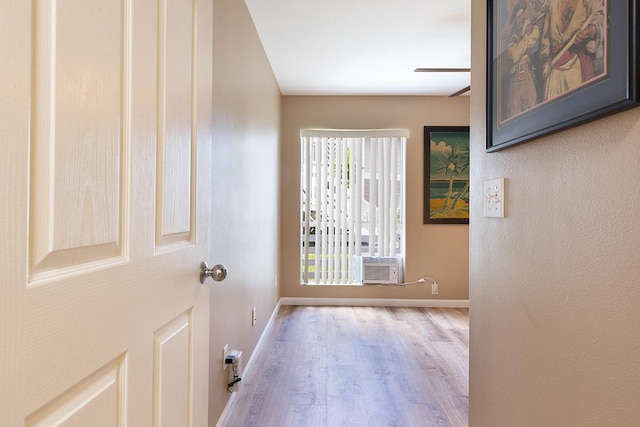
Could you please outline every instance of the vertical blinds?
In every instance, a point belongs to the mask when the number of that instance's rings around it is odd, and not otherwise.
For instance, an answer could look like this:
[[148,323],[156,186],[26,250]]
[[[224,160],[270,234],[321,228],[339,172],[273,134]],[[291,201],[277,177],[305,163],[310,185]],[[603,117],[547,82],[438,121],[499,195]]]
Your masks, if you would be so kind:
[[405,130],[302,130],[301,135],[302,146],[301,177],[301,282],[307,284],[351,284],[351,262],[354,255],[385,256],[397,256],[401,254],[401,245],[404,193],[404,145],[409,132]]

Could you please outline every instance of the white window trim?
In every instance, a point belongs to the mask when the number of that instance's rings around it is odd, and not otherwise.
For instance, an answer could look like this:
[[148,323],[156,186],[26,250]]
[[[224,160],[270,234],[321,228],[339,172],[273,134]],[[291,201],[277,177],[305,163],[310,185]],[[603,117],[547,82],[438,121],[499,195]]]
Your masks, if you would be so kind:
[[[405,253],[406,229],[406,203],[405,199],[406,187],[406,140],[409,136],[409,131],[405,129],[369,129],[365,130],[349,129],[303,129],[300,131],[301,143],[306,139],[311,138],[400,138],[402,145],[401,155],[402,181],[400,197],[401,201],[399,205],[401,214],[400,223],[402,228],[401,233],[401,245],[397,253],[398,257],[403,258]],[[308,256],[302,248],[303,244],[308,250],[309,244],[309,237],[302,232],[305,226],[304,217],[309,218],[309,212],[303,205],[303,201],[301,201],[301,244],[300,253],[302,257]],[[339,280],[332,279],[330,282],[313,280],[309,280],[305,271],[301,271],[301,283],[315,285],[319,284],[328,285],[352,285],[348,279],[345,283],[344,277]],[[302,179],[307,180],[308,178],[305,174],[304,168],[301,172]],[[301,157],[302,165],[310,160]],[[309,183],[307,182],[302,184],[303,188],[309,188]],[[302,258],[302,266],[308,265]],[[305,156],[305,150],[302,150],[301,156]],[[359,247],[355,254],[360,255]],[[307,227],[310,223],[306,223]]]

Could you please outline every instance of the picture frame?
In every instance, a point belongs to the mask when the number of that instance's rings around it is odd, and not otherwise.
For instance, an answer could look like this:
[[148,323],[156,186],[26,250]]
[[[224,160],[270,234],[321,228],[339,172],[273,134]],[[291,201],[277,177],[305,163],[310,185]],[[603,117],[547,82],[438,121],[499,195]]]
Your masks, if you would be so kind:
[[636,106],[640,99],[637,79],[638,43],[638,0],[580,0],[575,2],[573,13],[566,13],[566,3],[555,0],[487,0],[488,9],[487,72],[487,103],[486,152],[499,150]]
[[424,187],[423,224],[469,224],[469,186],[470,182],[469,167],[469,126],[424,126]]

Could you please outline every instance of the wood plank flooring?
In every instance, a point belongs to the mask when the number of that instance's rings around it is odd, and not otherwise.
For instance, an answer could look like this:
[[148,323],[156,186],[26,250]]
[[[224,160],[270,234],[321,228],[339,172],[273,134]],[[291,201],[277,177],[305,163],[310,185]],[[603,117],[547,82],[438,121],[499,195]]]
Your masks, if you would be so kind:
[[468,426],[468,372],[469,326],[468,309],[365,307],[308,307],[282,306],[250,372],[243,380],[224,426],[297,427],[406,426]]

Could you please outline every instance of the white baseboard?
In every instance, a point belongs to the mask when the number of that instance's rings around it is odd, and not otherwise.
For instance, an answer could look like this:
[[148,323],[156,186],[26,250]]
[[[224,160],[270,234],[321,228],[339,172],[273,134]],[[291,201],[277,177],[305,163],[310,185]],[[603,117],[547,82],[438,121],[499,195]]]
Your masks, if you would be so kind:
[[223,427],[230,412],[233,403],[237,394],[236,392],[233,392],[229,398],[226,405],[217,422],[215,426],[218,427]]
[[246,376],[251,370],[268,334],[272,328],[274,322],[282,302],[278,301],[271,315],[269,320],[266,325],[252,353],[251,357],[245,366],[242,374]]
[[[273,326],[274,321],[281,305],[281,301],[278,301],[267,324],[260,337],[252,353],[250,358],[246,364],[242,374],[244,378],[251,371],[257,356],[261,350],[264,341]],[[230,413],[232,406],[238,392],[233,392],[229,398],[226,405],[217,422],[215,427],[223,427],[227,418]],[[241,385],[240,389],[242,389]]]
[[284,297],[280,299],[279,304],[283,306],[289,305],[310,306],[372,306],[381,307],[414,307],[419,308],[434,307],[457,308],[469,308],[469,300],[451,300],[429,299],[388,299],[366,298],[326,298],[292,297]]

